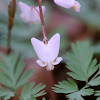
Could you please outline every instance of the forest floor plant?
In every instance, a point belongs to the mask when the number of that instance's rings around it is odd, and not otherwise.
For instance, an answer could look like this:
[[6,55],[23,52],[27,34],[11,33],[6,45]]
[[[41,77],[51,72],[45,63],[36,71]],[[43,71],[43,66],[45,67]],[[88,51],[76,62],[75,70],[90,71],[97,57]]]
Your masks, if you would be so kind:
[[[96,100],[100,100],[100,91],[92,88],[93,86],[97,86],[100,85],[100,65],[98,64],[96,59],[93,59],[93,49],[90,45],[89,42],[76,42],[76,44],[72,44],[72,52],[67,53],[67,55],[64,55],[64,61],[66,61],[67,67],[71,72],[66,73],[74,79],[68,78],[67,77],[67,81],[57,82],[59,83],[54,86],[56,87],[52,87],[54,92],[59,93],[64,93],[69,100],[82,100],[86,99],[83,97],[92,95],[99,96]],[[33,76],[32,75],[33,73],[32,69],[28,71],[24,70],[25,65],[24,62],[24,58],[19,54],[13,53],[12,51],[11,42],[11,31],[13,27],[13,24],[15,16],[17,3],[16,0],[10,0],[8,6],[8,30],[7,45],[8,51],[11,51],[6,54],[8,55],[0,54],[0,70],[1,68],[0,77],[0,84],[1,82],[0,89],[0,98],[6,100],[10,99],[9,100],[13,97],[17,97],[17,99],[24,100],[36,100],[37,97],[42,96],[46,94],[45,90],[43,90],[46,86],[41,84],[41,83],[35,86],[34,82],[28,84],[28,79]],[[39,60],[35,61],[42,67],[46,67],[47,71],[55,70],[54,69],[54,65],[58,65],[63,59],[62,57],[58,57],[60,46],[60,35],[61,34],[57,33],[48,41],[46,34],[46,32],[44,20],[45,6],[42,6],[42,0],[38,0],[38,7],[33,6],[29,6],[23,2],[19,2],[19,6],[18,7],[20,8],[21,12],[20,16],[24,23],[28,23],[29,25],[36,24],[40,24],[41,22],[41,27],[42,31],[43,41],[41,41],[33,37],[31,37],[31,42],[34,49],[39,59]],[[81,6],[79,2],[74,0],[54,0],[55,4],[65,8],[71,8],[75,10],[76,12],[80,12],[80,8]],[[85,82],[85,85],[80,89],[78,85],[75,80]],[[52,83],[50,86],[53,84],[52,73],[48,71],[48,78],[51,78]],[[22,88],[20,95],[17,90],[20,89]],[[46,100],[45,98],[41,98],[42,100]],[[49,83],[50,82],[49,80],[51,79],[48,79]]]

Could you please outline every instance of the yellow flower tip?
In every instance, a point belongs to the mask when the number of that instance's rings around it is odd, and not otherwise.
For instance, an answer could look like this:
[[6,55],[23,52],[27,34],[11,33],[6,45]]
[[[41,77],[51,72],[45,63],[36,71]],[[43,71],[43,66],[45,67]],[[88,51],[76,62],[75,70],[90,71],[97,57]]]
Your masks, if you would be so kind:
[[47,65],[46,68],[49,72],[50,71],[54,70],[54,65],[50,64],[51,65]]
[[74,4],[75,5],[71,8],[73,9],[77,12],[80,12],[80,8],[81,6],[79,2],[75,1]]

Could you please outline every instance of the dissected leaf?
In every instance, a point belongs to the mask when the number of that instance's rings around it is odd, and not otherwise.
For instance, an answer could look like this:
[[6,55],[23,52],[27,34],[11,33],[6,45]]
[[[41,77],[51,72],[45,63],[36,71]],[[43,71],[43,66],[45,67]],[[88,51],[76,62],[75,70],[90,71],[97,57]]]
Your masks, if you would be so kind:
[[[30,99],[33,97],[37,97],[42,96],[46,94],[44,90],[43,90],[45,87],[45,85],[39,84],[38,85],[34,87],[35,83],[30,83],[32,84],[26,85],[24,86],[22,90],[21,97],[20,96],[21,100],[25,100]],[[31,96],[32,96],[32,97],[31,98]]]
[[99,67],[99,66],[95,64],[97,64],[97,60],[95,58],[91,63],[88,70],[88,77],[89,77],[95,73]]
[[58,84],[54,85],[56,87],[52,87],[54,92],[59,93],[69,93],[73,92],[78,91],[78,87],[76,83],[71,79],[67,79],[69,80],[67,81],[58,82]]
[[11,91],[7,89],[0,89],[0,97],[4,97],[4,100],[7,100],[11,98],[12,97],[14,97],[14,91]]
[[42,100],[46,100],[43,96]]
[[16,86],[17,88],[22,85],[26,83],[28,79],[32,76],[33,72],[33,70],[28,70],[30,71],[24,71],[23,73],[17,82]]
[[57,82],[59,83],[53,86],[56,86],[52,88],[55,89],[53,91],[57,93],[62,93],[67,94],[66,97],[70,99],[68,100],[83,100],[85,99],[81,96],[89,96],[93,94],[94,92],[94,90],[90,88],[89,87],[88,89],[89,85],[84,86],[81,90],[79,90],[77,85],[72,79],[68,79],[68,81]]
[[95,91],[95,94],[93,95],[98,96],[96,99],[96,100],[100,100],[100,91]]
[[93,49],[89,44],[89,42],[76,42],[76,44],[72,44],[72,52],[68,53],[67,54],[67,63],[66,61],[67,65],[67,68],[73,72],[68,72],[67,74],[77,80],[84,81],[86,81],[87,82],[90,76],[91,76],[97,71],[98,67],[97,65],[96,67],[97,61],[95,60],[92,61],[93,55]]
[[81,96],[80,92],[76,92],[72,93],[66,96],[68,98],[70,99],[68,100],[83,100],[85,99]]
[[[7,56],[6,56],[2,54],[0,54],[0,71],[1,69],[0,76],[0,83],[4,85],[6,87],[5,90],[3,86],[1,90],[0,89],[1,94],[0,92],[0,97],[4,97],[4,100],[9,100],[7,99],[15,95],[15,93],[14,93],[17,89],[18,88],[22,85],[28,82],[28,80],[32,75],[33,71],[32,70],[26,71],[23,72],[24,66],[24,62],[22,57],[17,54],[12,53],[10,54]],[[9,92],[8,90],[9,88]]]
[[88,84],[92,86],[96,86],[100,85],[100,76],[97,77],[89,82]]
[[74,92],[70,94],[69,94],[65,96],[71,100],[86,100],[81,96],[89,96],[93,94],[94,90],[92,89],[87,88],[89,89],[83,89],[85,88],[81,89],[80,91]]
[[31,100],[35,100],[37,99],[33,96],[35,95],[31,95]]
[[89,96],[93,94],[94,90],[90,88],[84,89],[86,88],[84,88],[80,90],[80,94],[83,96]]

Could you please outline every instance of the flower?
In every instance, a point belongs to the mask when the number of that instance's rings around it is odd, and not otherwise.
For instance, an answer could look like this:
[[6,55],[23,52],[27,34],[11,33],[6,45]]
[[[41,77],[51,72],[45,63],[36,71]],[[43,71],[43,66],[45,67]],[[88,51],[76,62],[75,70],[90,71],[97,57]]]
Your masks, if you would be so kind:
[[56,4],[65,8],[71,8],[75,10],[76,12],[80,12],[80,7],[81,7],[80,3],[74,0],[54,0],[54,1]]
[[[41,23],[40,18],[39,11],[39,7],[31,7],[22,2],[19,2],[19,6],[21,11],[22,12],[20,16],[21,16],[21,17],[24,22],[29,23],[40,24]],[[42,7],[43,15],[45,11],[45,7],[43,5]]]
[[35,61],[42,67],[45,67],[46,65],[46,69],[49,70],[53,70],[54,69],[54,65],[55,65],[59,64],[62,60],[62,58],[60,57],[58,57],[60,45],[60,36],[57,32],[48,42],[47,44],[44,44],[44,42],[37,39],[33,37],[31,38],[31,42],[36,53],[39,59],[40,60]]

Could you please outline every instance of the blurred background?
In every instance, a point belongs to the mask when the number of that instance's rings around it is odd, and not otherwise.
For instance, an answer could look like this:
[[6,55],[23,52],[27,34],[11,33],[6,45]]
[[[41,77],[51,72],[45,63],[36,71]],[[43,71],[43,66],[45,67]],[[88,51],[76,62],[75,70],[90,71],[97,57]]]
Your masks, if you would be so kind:
[[[33,5],[38,6],[37,1],[38,0],[17,0],[17,8],[15,16],[14,21],[13,27],[11,33],[11,44],[12,52],[20,53],[25,59],[25,65],[26,63],[25,70],[32,69],[34,69],[34,73],[33,77],[29,80],[29,82],[36,81],[36,83],[38,83],[42,82],[42,83],[47,85],[48,87],[47,89],[46,87],[47,94],[46,96],[47,100],[50,98],[52,99],[50,100],[67,100],[63,94],[55,94],[51,89],[52,86],[59,81],[65,80],[68,77],[66,73],[69,70],[65,68],[66,60],[66,54],[69,50],[70,52],[70,45],[73,41],[74,43],[78,40],[79,41],[90,41],[90,42],[94,49],[94,55],[98,60],[99,62],[100,56],[100,0],[77,0],[80,2],[81,6],[80,12],[78,13],[71,9],[66,9],[56,5],[53,1],[54,0],[43,0],[43,4],[46,8],[45,14],[44,15],[44,19],[45,21],[47,36],[49,40],[55,33],[59,33],[61,36],[60,52],[59,56],[63,57],[65,59],[58,65],[57,65],[53,72],[47,72],[45,68],[41,68],[41,67],[37,65],[35,61],[38,59],[35,53],[30,41],[31,37],[35,37],[41,40],[42,40],[41,25],[34,24],[30,25],[26,23],[23,22],[20,17],[20,12],[21,14],[18,4],[18,2],[21,1],[31,6]],[[7,46],[7,37],[8,27],[7,29],[8,23],[8,12],[7,7],[8,9],[8,4],[9,0],[0,0],[0,52],[1,52],[6,54]],[[86,100],[88,100],[91,98],[94,100],[96,99],[94,98],[91,96],[92,97],[87,97]],[[77,81],[79,85],[80,84],[81,85],[82,84]]]

